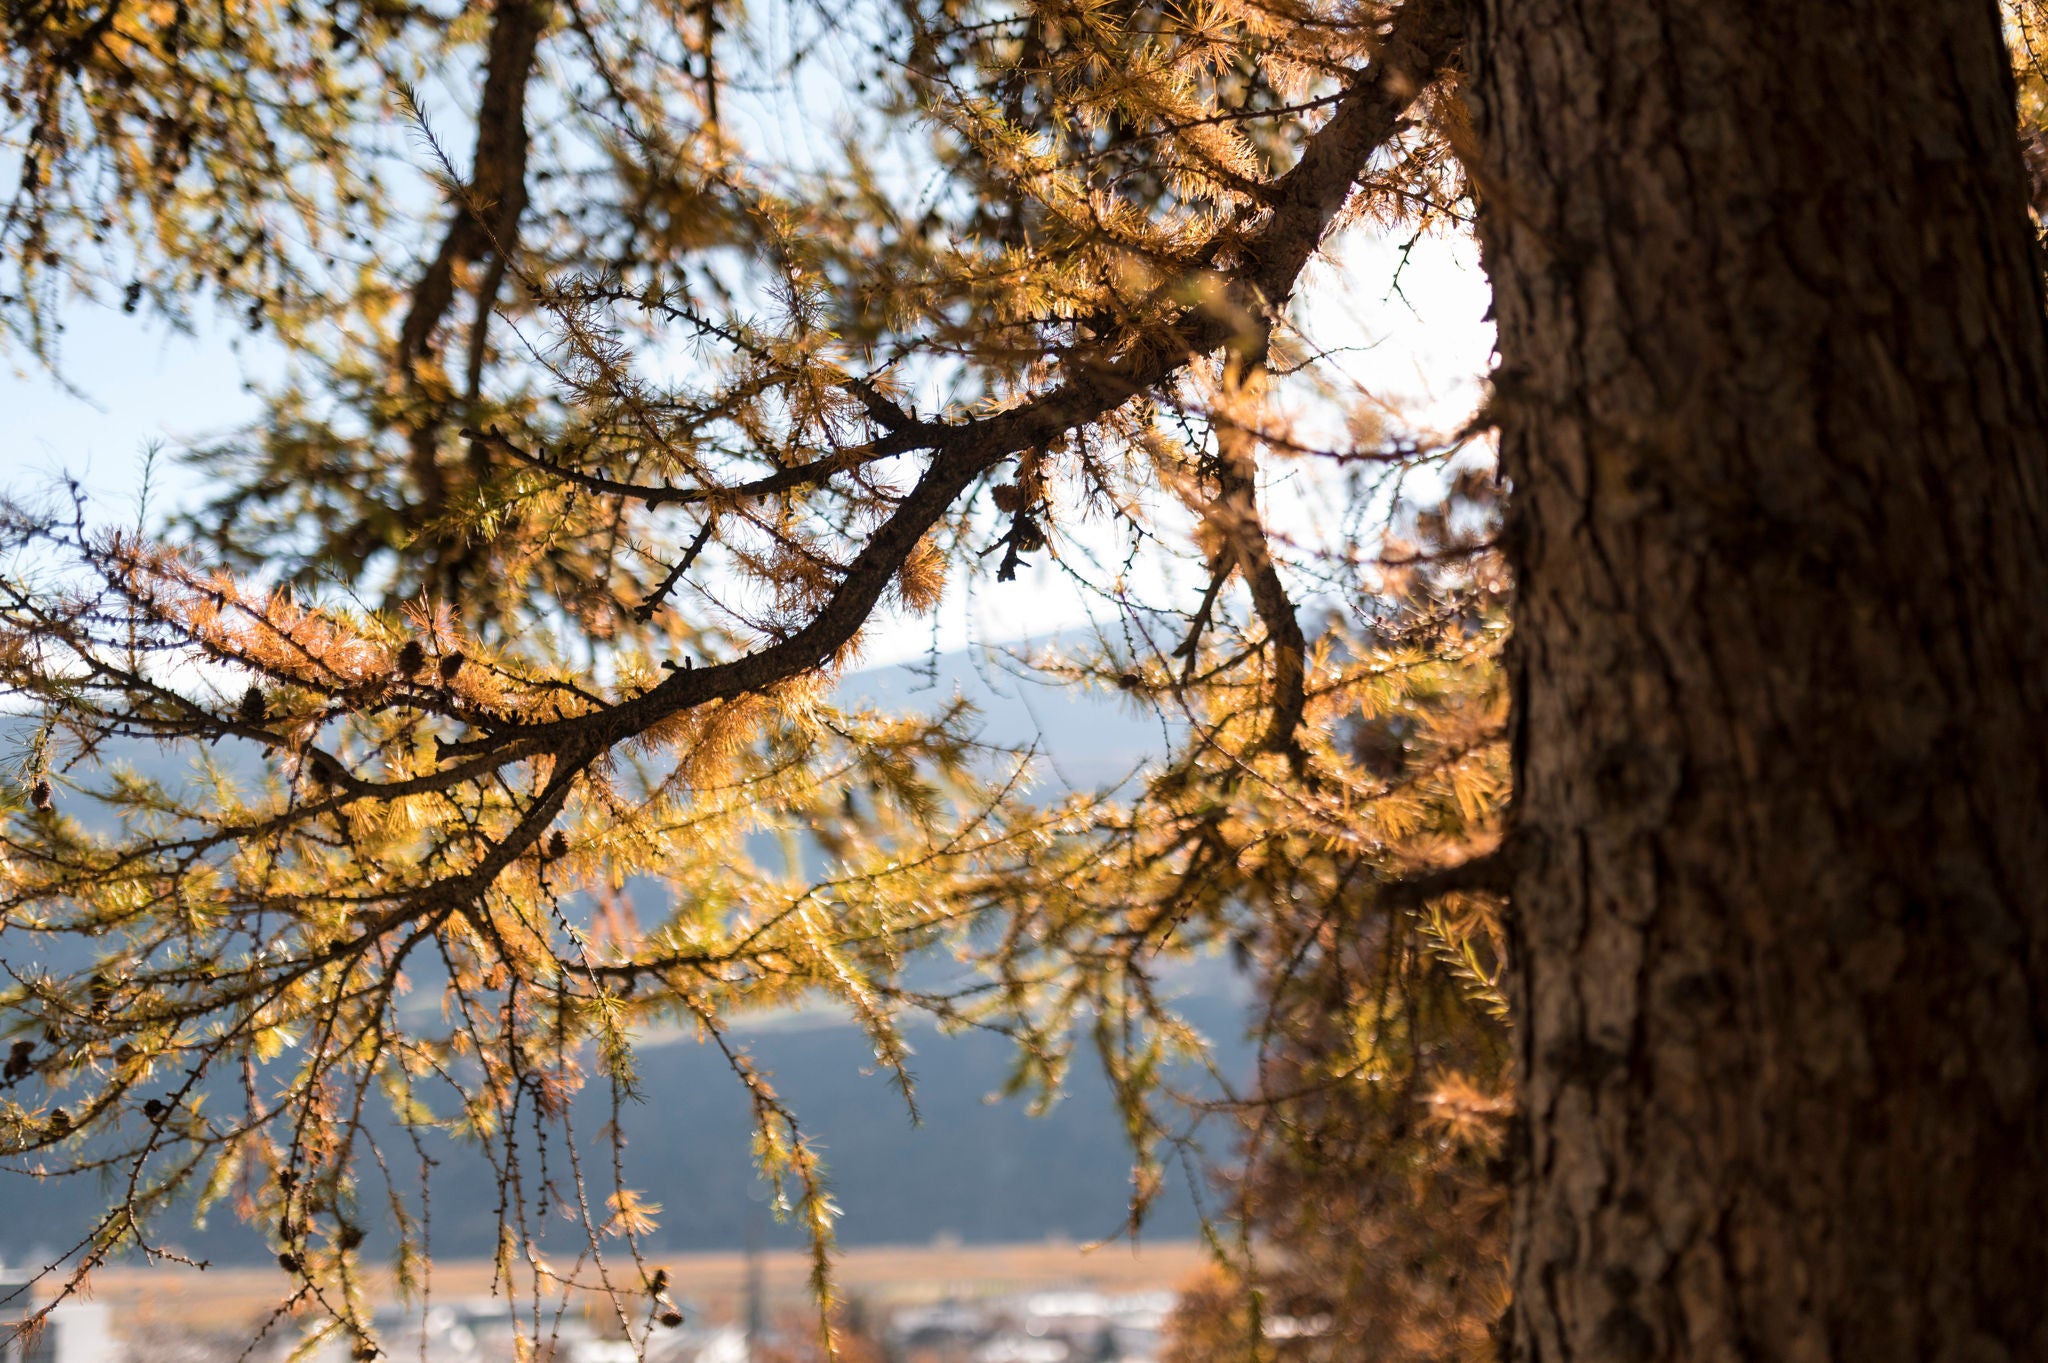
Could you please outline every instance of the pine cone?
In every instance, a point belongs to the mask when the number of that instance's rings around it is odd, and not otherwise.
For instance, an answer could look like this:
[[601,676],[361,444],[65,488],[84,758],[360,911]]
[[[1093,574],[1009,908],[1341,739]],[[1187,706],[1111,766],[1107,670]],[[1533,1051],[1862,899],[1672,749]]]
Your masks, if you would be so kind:
[[418,674],[424,666],[426,658],[424,647],[417,641],[409,639],[400,648],[396,656],[396,669],[401,676],[409,679]]
[[453,683],[463,668],[467,660],[463,652],[457,651],[443,657],[439,664],[439,676],[444,685]]
[[245,723],[253,725],[263,723],[267,716],[267,700],[259,684],[251,683],[240,700],[237,712],[239,718]]

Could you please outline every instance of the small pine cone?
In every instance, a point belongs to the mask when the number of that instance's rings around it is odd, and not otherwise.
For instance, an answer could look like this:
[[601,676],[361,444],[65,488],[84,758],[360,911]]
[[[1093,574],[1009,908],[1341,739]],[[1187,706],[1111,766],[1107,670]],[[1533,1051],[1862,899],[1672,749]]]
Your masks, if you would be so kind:
[[1004,513],[1015,513],[1023,508],[1024,500],[1022,492],[1015,484],[1006,483],[995,486],[991,493],[992,499],[998,510]]
[[160,1099],[150,1098],[142,1105],[145,1116],[154,1121],[163,1116],[166,1110],[166,1106]]
[[568,839],[562,830],[558,829],[552,832],[545,846],[545,852],[548,860],[557,860],[566,855],[569,849]]
[[52,1133],[61,1134],[70,1130],[72,1123],[68,1112],[62,1108],[55,1108],[49,1114],[47,1120],[48,1127]]
[[1142,679],[1136,672],[1123,672],[1116,678],[1118,689],[1126,691],[1133,691],[1139,688],[1142,683]]
[[650,1277],[648,1283],[648,1290],[651,1296],[660,1297],[666,1290],[669,1283],[669,1276],[666,1268],[657,1268]]
[[443,657],[439,664],[439,675],[443,684],[452,684],[467,662],[466,656],[459,650]]
[[277,1257],[277,1262],[282,1269],[289,1273],[297,1273],[302,1265],[299,1257],[288,1251],[280,1253]]
[[684,1314],[673,1308],[662,1313],[659,1317],[660,1323],[664,1326],[671,1329],[679,1328],[684,1322]]
[[400,648],[396,656],[396,669],[402,677],[411,678],[418,674],[424,666],[426,658],[424,647],[417,641],[409,639]]
[[237,712],[238,716],[243,722],[254,725],[263,723],[267,716],[267,703],[266,698],[260,686],[253,682],[244,693],[239,703]]
[[337,1244],[343,1251],[351,1251],[359,1247],[363,1242],[365,1234],[361,1228],[349,1223],[342,1223],[336,1237]]
[[132,1044],[122,1043],[115,1051],[114,1058],[117,1064],[124,1065],[130,1064],[138,1058],[140,1053]]
[[380,1351],[374,1343],[367,1339],[361,1339],[356,1344],[352,1352],[352,1358],[360,1363],[368,1363],[378,1357]]
[[45,812],[51,810],[53,803],[53,795],[51,783],[47,778],[38,778],[33,784],[31,790],[31,803],[38,812]]

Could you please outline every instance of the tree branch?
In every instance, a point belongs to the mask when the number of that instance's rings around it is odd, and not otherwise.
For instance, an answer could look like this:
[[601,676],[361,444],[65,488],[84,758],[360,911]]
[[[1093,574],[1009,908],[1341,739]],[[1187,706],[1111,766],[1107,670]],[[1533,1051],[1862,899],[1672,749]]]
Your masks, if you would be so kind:
[[[489,254],[494,265],[479,282],[468,369],[479,383],[485,336],[497,295],[518,245],[519,221],[529,200],[525,180],[530,139],[525,120],[526,98],[535,68],[539,40],[552,16],[550,0],[497,0],[486,61],[485,83],[477,115],[477,139],[468,183],[456,187],[456,211],[436,255],[412,290],[412,305],[401,327],[397,360],[402,375],[412,385],[415,363],[426,354],[429,339],[453,303],[456,269]],[[436,511],[446,496],[446,482],[437,460],[439,417],[417,420],[410,433],[411,471],[425,510]]]
[[662,581],[634,611],[635,617],[643,621],[651,620],[675,585],[694,563],[710,539],[716,524],[716,516],[708,517],[704,524],[684,553],[668,572]]
[[1386,882],[1378,888],[1377,897],[1382,904],[1405,909],[1415,909],[1436,898],[1455,893],[1469,893],[1505,896],[1511,891],[1516,862],[1513,842],[1508,840],[1492,851],[1463,862]]
[[[461,757],[517,743],[523,751],[574,741],[608,747],[694,706],[760,691],[829,662],[859,631],[916,545],[973,481],[1003,459],[1029,448],[1047,446],[1166,380],[1189,359],[1231,343],[1241,323],[1211,306],[1182,309],[1107,363],[1071,363],[1065,382],[1016,408],[955,423],[917,423],[864,448],[871,456],[927,448],[935,452],[922,477],[854,558],[837,588],[808,624],[784,639],[724,664],[674,671],[648,691],[598,712],[554,721],[509,724],[488,736],[444,746],[443,757]],[[1310,137],[1300,162],[1274,185],[1273,209],[1251,241],[1238,277],[1262,313],[1285,297],[1375,150],[1399,129],[1401,116],[1417,95],[1455,60],[1460,29],[1452,0],[1411,0],[1397,14],[1377,59],[1354,80],[1328,123]],[[660,490],[667,502],[682,503],[783,485],[783,480],[844,464],[843,453],[744,486],[714,491]]]

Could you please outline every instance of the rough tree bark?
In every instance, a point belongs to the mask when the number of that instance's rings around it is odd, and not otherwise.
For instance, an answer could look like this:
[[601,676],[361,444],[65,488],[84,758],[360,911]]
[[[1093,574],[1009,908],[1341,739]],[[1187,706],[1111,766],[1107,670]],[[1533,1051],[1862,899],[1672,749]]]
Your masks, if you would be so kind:
[[2048,534],[2048,334],[1993,0],[1478,0],[1468,51],[1485,248],[1499,323],[1498,419],[1514,498],[1507,540],[1519,581],[1513,661],[1521,862],[1514,877],[1522,1092],[1512,1330],[1523,1363],[1662,1360],[2009,1363],[2048,1359]]

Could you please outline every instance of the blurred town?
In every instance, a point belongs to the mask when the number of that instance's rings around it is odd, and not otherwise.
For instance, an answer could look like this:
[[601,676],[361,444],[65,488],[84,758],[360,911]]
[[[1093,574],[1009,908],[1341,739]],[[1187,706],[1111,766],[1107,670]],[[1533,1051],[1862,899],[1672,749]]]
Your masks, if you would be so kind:
[[[1200,1255],[1192,1245],[1173,1244],[1138,1257],[1111,1247],[1093,1273],[1073,1247],[958,1247],[860,1252],[834,1323],[843,1357],[858,1363],[1154,1363],[1177,1293],[1167,1280],[1194,1272]],[[377,1309],[371,1318],[383,1358],[431,1363],[511,1363],[518,1358],[570,1363],[804,1363],[819,1356],[816,1313],[803,1300],[795,1255],[724,1256],[706,1302],[688,1297],[689,1274],[678,1273],[677,1324],[648,1309],[624,1331],[615,1313],[596,1299],[570,1305],[519,1303],[482,1293]],[[352,1345],[336,1337],[305,1351],[307,1318],[275,1317],[257,1305],[247,1270],[201,1275],[125,1270],[112,1274],[112,1289],[57,1303],[38,1332],[26,1336],[13,1328],[32,1305],[48,1301],[48,1286],[17,1270],[0,1276],[0,1363],[280,1363],[296,1354],[312,1363],[349,1363]]]

